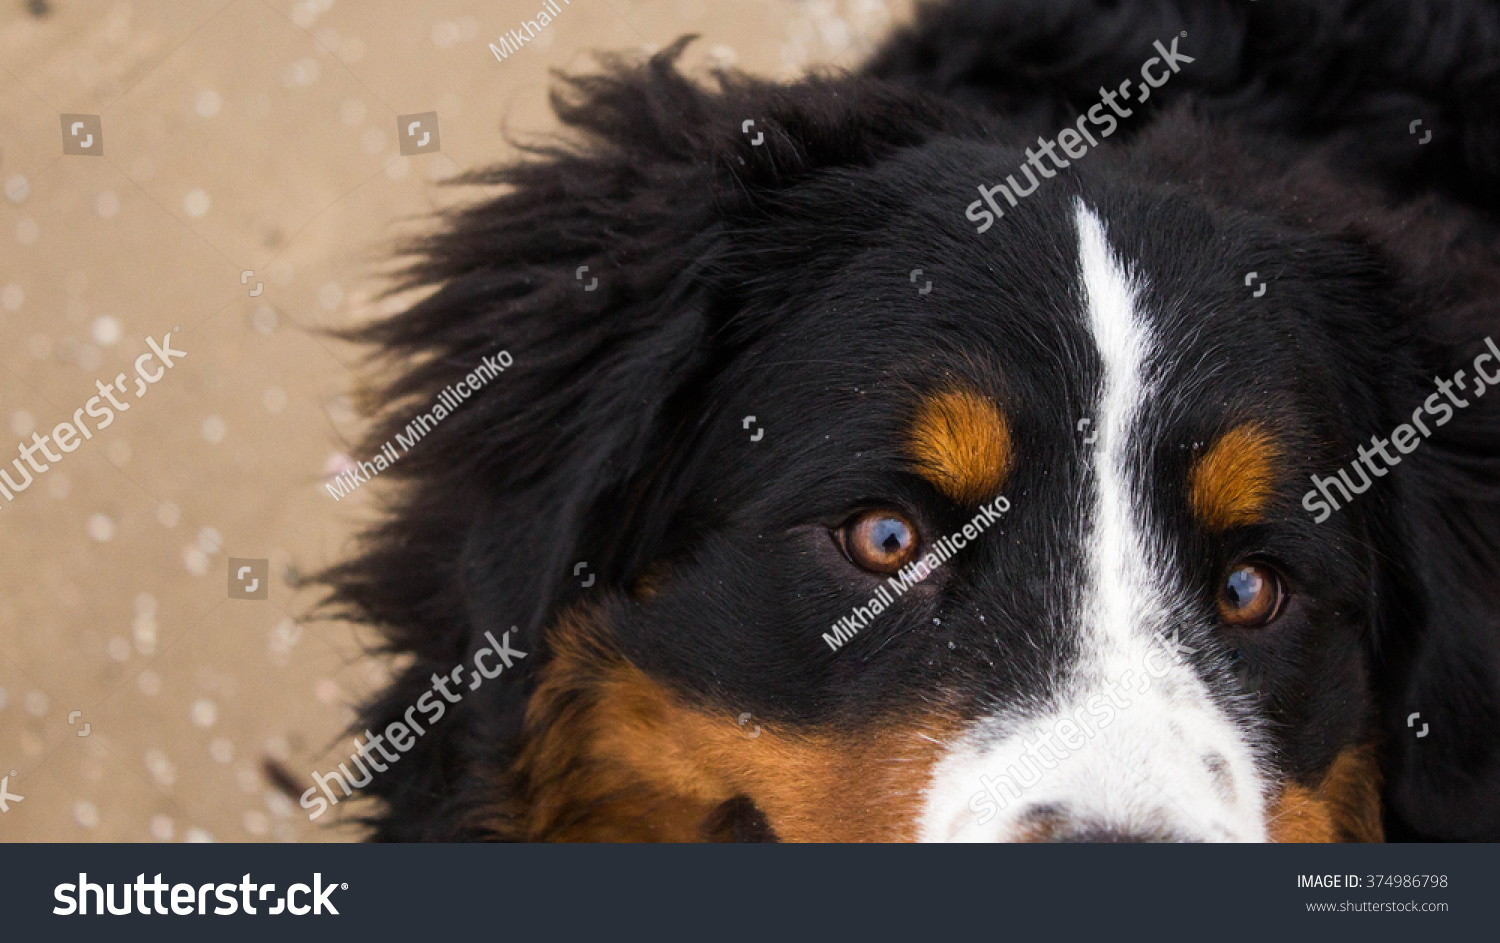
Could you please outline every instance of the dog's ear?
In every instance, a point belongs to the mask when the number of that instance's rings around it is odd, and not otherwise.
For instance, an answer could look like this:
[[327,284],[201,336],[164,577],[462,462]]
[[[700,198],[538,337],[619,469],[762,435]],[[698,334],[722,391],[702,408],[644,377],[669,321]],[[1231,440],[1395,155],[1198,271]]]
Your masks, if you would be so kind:
[[360,721],[376,727],[399,717],[432,683],[487,644],[484,634],[512,630],[512,645],[529,654],[517,673],[483,685],[454,708],[461,715],[420,739],[412,757],[369,787],[390,807],[378,835],[396,838],[426,837],[418,822],[453,830],[465,811],[433,807],[440,797],[464,792],[458,781],[480,761],[501,769],[502,751],[518,737],[530,678],[547,656],[542,630],[556,611],[580,596],[625,588],[658,547],[666,511],[650,515],[656,528],[627,529],[643,502],[662,491],[655,479],[702,415],[701,390],[747,335],[742,325],[725,331],[765,267],[747,267],[735,234],[772,230],[778,193],[821,172],[867,164],[961,121],[947,107],[867,79],[816,79],[783,87],[725,74],[711,91],[681,76],[674,65],[686,39],[641,64],[612,58],[600,74],[563,79],[552,106],[576,139],[527,149],[521,162],[469,174],[458,183],[505,188],[495,197],[447,215],[440,230],[417,241],[399,289],[431,292],[401,314],[350,333],[351,339],[374,345],[397,376],[378,395],[368,453],[413,431],[407,425],[502,349],[513,363],[442,418],[381,475],[401,481],[385,523],[366,534],[360,556],[323,574],[335,613],[384,629],[388,648],[416,659]]
[[[1500,841],[1500,479],[1500,404],[1469,395],[1469,404],[1407,460],[1418,459],[1404,478],[1399,510],[1388,523],[1393,540],[1380,542],[1401,549],[1385,556],[1387,564],[1375,593],[1387,601],[1377,634],[1385,746],[1388,759],[1386,792],[1391,838]],[[1466,345],[1442,363],[1430,364],[1429,377],[1450,378],[1467,367],[1469,390],[1474,390],[1471,365],[1485,345]]]

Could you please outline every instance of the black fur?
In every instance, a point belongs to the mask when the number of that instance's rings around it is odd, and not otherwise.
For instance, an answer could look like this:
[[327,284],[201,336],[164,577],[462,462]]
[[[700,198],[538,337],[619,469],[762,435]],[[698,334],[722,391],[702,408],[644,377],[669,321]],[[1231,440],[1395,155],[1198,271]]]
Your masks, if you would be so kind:
[[[680,562],[686,587],[648,619],[618,599],[618,643],[631,661],[682,690],[790,720],[857,730],[862,709],[916,700],[935,685],[990,696],[1067,657],[1066,646],[1032,657],[981,640],[956,663],[922,671],[918,623],[966,624],[940,600],[832,658],[817,636],[863,589],[822,579],[797,528],[837,525],[835,510],[892,494],[943,533],[953,518],[920,484],[886,474],[890,422],[906,390],[967,364],[1009,396],[1062,416],[1061,431],[1017,429],[1066,451],[1072,416],[1084,415],[1083,387],[1049,389],[1045,376],[950,339],[990,337],[973,312],[1007,291],[1044,314],[1059,254],[1050,248],[1071,195],[1083,192],[1128,220],[1119,234],[1209,305],[1259,318],[1234,291],[1213,251],[1237,241],[1235,263],[1270,274],[1286,309],[1249,332],[1242,389],[1280,389],[1261,405],[1305,434],[1305,467],[1327,473],[1372,434],[1387,434],[1432,386],[1469,362],[1500,319],[1500,11],[1491,3],[1009,0],[929,5],[859,73],[779,85],[730,74],[705,87],[677,73],[678,44],[642,64],[610,58],[601,74],[562,80],[553,105],[574,138],[460,182],[507,189],[446,218],[441,231],[416,243],[401,287],[434,290],[402,314],[357,331],[394,369],[368,442],[372,450],[488,354],[507,348],[516,362],[386,473],[403,483],[357,557],[326,572],[331,612],[381,628],[391,650],[413,660],[356,725],[382,728],[485,642],[482,633],[518,626],[523,670],[469,696],[370,788],[376,839],[515,838],[528,784],[510,779],[527,697],[548,654],[546,629],[569,604],[626,590],[656,561]],[[1324,581],[1302,618],[1315,667],[1293,677],[1294,650],[1223,648],[1270,702],[1283,769],[1316,772],[1336,746],[1380,730],[1390,837],[1500,840],[1500,412],[1490,398],[1442,428],[1377,490],[1319,530],[1289,511],[1283,537]],[[1073,122],[1105,86],[1137,73],[1153,42],[1187,32],[1181,48],[1198,58],[1105,144],[984,236],[963,219],[963,206],[1021,162],[1020,148]],[[906,273],[921,266],[953,305],[919,307]],[[739,418],[757,410],[769,434],[761,452],[746,453]],[[980,576],[954,569],[952,592],[996,593]],[[858,457],[821,443],[829,415]],[[1207,434],[1218,420],[1211,400],[1187,409]],[[1035,363],[1049,356],[1048,320],[1037,314]],[[840,493],[838,478],[881,483],[878,494]],[[1418,743],[1404,721],[1415,710],[1434,732]],[[1435,133],[1420,147],[1406,129],[1417,116]],[[572,575],[580,559],[599,577],[586,592]],[[575,272],[585,264],[600,283],[587,293]],[[766,137],[757,147],[741,129],[748,117]],[[1044,561],[1003,558],[1010,574]],[[1370,667],[1370,690],[1361,691],[1356,663]],[[1229,548],[1198,546],[1203,561]]]

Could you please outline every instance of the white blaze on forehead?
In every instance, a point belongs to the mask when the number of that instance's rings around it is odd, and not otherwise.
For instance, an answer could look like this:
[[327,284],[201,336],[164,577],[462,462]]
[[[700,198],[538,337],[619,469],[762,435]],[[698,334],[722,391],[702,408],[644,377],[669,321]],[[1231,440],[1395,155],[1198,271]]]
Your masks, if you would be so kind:
[[1092,623],[1105,630],[1097,641],[1112,653],[1135,615],[1159,612],[1152,584],[1158,579],[1142,536],[1133,520],[1127,457],[1132,430],[1145,398],[1144,372],[1148,342],[1147,329],[1136,313],[1135,287],[1113,258],[1100,222],[1080,203],[1077,214],[1080,267],[1087,317],[1102,367],[1099,419],[1102,440],[1093,452],[1096,488],[1093,525],[1088,550],[1092,595]]
[[1107,833],[1147,838],[1218,841],[1264,841],[1263,789],[1249,735],[1216,704],[1186,654],[1169,641],[1194,618],[1172,585],[1179,564],[1146,520],[1147,483],[1142,480],[1141,416],[1149,398],[1148,365],[1155,348],[1150,326],[1137,308],[1137,283],[1112,253],[1100,220],[1080,202],[1076,214],[1080,278],[1086,321],[1101,364],[1096,447],[1081,454],[1092,464],[1092,497],[1081,556],[1086,563],[1083,593],[1064,622],[1076,635],[1079,659],[1045,696],[1025,704],[1007,704],[974,724],[936,767],[919,827],[924,840],[999,841]]

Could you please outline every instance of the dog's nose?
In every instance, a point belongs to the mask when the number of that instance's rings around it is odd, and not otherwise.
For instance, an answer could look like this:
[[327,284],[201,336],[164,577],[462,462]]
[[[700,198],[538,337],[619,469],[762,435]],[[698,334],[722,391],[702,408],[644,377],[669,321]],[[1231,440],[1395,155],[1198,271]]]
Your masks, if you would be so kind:
[[1163,843],[1179,841],[1181,840],[1162,835],[1147,834],[1108,828],[1090,828],[1079,831],[1066,833],[1046,840],[1058,843]]
[[1126,827],[1121,824],[1104,822],[1089,816],[1077,816],[1067,805],[1053,804],[1043,804],[1029,807],[1021,816],[1024,840],[1039,843],[1169,843],[1186,840],[1164,828],[1138,824],[1134,827]]

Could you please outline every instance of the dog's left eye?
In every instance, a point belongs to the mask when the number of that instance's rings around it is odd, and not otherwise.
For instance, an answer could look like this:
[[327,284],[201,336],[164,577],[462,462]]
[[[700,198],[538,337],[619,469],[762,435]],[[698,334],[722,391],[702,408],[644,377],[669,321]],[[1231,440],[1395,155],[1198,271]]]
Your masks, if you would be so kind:
[[1246,561],[1237,564],[1229,572],[1219,590],[1217,602],[1221,617],[1228,624],[1243,628],[1258,628],[1267,625],[1278,617],[1283,607],[1286,591],[1280,575],[1273,568],[1258,562]]
[[852,562],[866,570],[879,573],[894,573],[916,558],[919,543],[914,525],[899,513],[888,510],[870,510],[857,515],[835,533],[836,540]]

